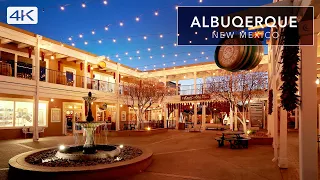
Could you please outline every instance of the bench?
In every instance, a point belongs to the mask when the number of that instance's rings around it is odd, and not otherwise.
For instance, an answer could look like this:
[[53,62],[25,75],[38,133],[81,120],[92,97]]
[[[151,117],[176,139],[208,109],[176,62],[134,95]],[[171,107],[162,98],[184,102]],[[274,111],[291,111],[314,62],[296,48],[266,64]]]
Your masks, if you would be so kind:
[[[30,128],[25,127],[21,129],[23,130],[22,131],[24,134],[26,139],[26,135],[29,134],[33,134],[33,127],[28,127]],[[38,133],[41,134],[39,133],[44,133],[44,129],[46,128],[42,127],[38,127]]]
[[220,124],[216,124],[208,123],[209,124],[205,124],[205,129],[208,130],[212,130],[210,129],[215,130],[224,130],[224,126]]
[[232,149],[235,149],[248,148],[248,141],[252,138],[245,137],[247,138],[236,138],[228,140],[230,144],[230,148]]

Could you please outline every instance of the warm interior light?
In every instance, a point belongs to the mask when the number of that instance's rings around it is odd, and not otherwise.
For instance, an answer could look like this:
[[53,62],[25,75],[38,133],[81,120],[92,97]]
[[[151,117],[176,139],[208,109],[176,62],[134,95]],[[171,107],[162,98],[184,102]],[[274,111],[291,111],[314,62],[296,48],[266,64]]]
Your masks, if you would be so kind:
[[53,102],[54,102],[54,99],[51,98],[50,101]]
[[149,131],[152,129],[149,127],[145,128]]
[[121,144],[121,145],[118,146],[120,147],[121,149],[125,146]]
[[52,59],[50,60],[54,60],[54,56],[52,54],[50,58]]
[[65,150],[65,146],[64,145],[60,145],[59,148],[60,152],[61,151]]
[[122,103],[120,106],[121,107],[123,107]]
[[319,85],[320,83],[320,81],[317,77],[316,84]]

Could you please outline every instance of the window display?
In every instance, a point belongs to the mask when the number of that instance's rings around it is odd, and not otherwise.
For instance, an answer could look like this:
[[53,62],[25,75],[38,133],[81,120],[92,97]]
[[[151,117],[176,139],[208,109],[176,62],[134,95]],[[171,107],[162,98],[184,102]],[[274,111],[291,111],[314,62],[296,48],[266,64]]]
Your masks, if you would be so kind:
[[14,103],[13,101],[0,101],[0,127],[13,127],[13,123]]
[[15,114],[16,118],[15,121],[15,126],[33,126],[33,103],[31,102],[16,102],[15,105]]
[[[0,128],[11,127],[20,127],[27,126],[25,127],[33,126],[33,110],[34,106],[32,101],[25,101],[27,102],[20,101],[16,101],[12,100],[4,101],[0,100]],[[38,124],[40,126],[46,126],[47,124],[47,103],[43,102],[39,103]]]

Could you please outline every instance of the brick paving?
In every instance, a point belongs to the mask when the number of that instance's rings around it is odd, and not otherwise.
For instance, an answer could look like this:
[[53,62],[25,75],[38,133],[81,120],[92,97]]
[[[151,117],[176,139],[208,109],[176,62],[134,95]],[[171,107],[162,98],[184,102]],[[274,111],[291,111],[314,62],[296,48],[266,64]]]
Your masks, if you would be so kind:
[[[201,133],[197,133],[181,132],[173,130],[168,132],[146,137],[108,137],[108,143],[113,144],[127,144],[143,146],[150,148],[154,153],[152,165],[145,172],[129,177],[122,178],[120,179],[145,180],[183,180],[187,179],[194,180],[239,180],[243,179],[248,180],[267,180],[298,179],[298,136],[297,132],[289,132],[288,139],[289,170],[280,170],[275,163],[271,161],[273,157],[273,150],[271,146],[253,145],[247,149],[235,150],[228,147],[219,148],[214,138],[216,135],[216,131],[208,131]],[[62,144],[73,144],[75,139],[71,136],[64,136],[60,137],[53,137],[41,138],[39,142],[34,142],[30,139],[16,140],[0,141],[0,179],[7,180],[8,165],[8,161],[11,157],[20,153],[40,148],[53,147]],[[106,138],[97,136],[96,141],[101,142],[106,142]]]

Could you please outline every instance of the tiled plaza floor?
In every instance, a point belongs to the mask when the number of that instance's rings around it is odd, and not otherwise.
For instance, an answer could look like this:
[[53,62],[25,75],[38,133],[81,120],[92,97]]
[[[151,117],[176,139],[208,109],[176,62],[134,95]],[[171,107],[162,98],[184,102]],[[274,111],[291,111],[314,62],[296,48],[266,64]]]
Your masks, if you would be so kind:
[[[249,149],[233,150],[228,147],[222,148],[217,148],[217,143],[214,139],[216,132],[212,131],[208,131],[201,133],[194,133],[174,131],[169,132],[146,137],[109,137],[108,142],[112,144],[129,144],[142,146],[150,148],[154,152],[153,161],[151,165],[146,171],[131,177],[126,177],[121,179],[144,180],[180,180],[184,179],[197,180],[257,180],[270,180],[293,179],[297,179],[298,145],[298,136],[296,132],[290,132],[288,139],[289,169],[280,171],[276,164],[271,161],[273,157],[273,150],[271,146],[249,146]],[[55,137],[41,138],[39,142],[34,142],[30,139],[4,141],[0,141],[0,179],[7,180],[8,164],[8,160],[14,155],[34,149],[56,146],[60,144],[74,144],[74,138],[70,136],[64,136],[62,137]],[[105,141],[101,137],[98,141]]]

